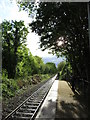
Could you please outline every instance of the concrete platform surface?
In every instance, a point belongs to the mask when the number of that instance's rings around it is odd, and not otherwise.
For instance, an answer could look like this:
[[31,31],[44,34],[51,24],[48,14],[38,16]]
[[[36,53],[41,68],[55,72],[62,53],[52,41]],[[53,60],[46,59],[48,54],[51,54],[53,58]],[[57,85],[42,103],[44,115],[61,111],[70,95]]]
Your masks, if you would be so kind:
[[37,118],[40,118],[38,119],[43,118],[43,120],[47,118],[49,118],[49,120],[54,120],[55,119],[56,107],[56,102],[58,91],[57,93],[58,89],[58,80],[55,80],[48,94],[41,107],[35,119],[37,120]]
[[82,103],[82,99],[84,99],[79,95],[75,93],[74,93],[66,81],[62,80],[63,81],[59,81],[58,84],[58,94],[57,98],[56,113],[56,118],[87,118],[88,110],[86,106]]
[[72,89],[70,87],[67,82],[63,80],[59,81],[60,80],[55,80],[48,94],[41,107],[35,119],[37,120],[37,117],[40,120],[41,117],[43,119],[41,120],[46,120],[47,117],[50,120],[54,120],[58,118],[60,119],[60,118],[64,119],[63,118],[85,118],[89,117],[87,115],[87,109],[85,105],[81,103],[81,101],[80,97],[81,97],[79,94],[79,98],[77,94],[73,93]]

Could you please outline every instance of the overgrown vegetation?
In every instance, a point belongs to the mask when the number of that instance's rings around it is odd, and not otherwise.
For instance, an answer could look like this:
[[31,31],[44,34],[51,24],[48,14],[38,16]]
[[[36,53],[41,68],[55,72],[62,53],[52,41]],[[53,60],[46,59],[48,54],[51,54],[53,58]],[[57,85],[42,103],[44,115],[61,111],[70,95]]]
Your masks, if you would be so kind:
[[58,70],[60,73],[60,79],[67,80],[68,82],[72,74],[72,69],[70,63],[66,62],[67,61],[63,61],[59,63],[58,66]]
[[18,21],[20,22],[14,21],[6,21],[6,20],[1,24],[2,28],[2,94],[3,98],[9,98],[15,96],[16,93],[21,89],[26,88],[31,85],[37,84],[42,81],[45,80],[47,80],[51,75],[56,73],[57,71],[56,67],[54,63],[48,63],[44,64],[43,59],[38,56],[33,56],[29,49],[26,47],[26,43],[27,37],[26,39],[28,32],[28,28],[26,28],[23,21]]
[[13,97],[18,93],[20,93],[18,92],[22,89],[23,90],[24,88],[24,90],[28,88],[28,87],[32,87],[32,86],[37,84],[41,82],[50,78],[52,76],[49,74],[36,74],[32,76],[27,76],[27,78],[23,77],[25,78],[10,79],[9,79],[3,75],[2,78],[2,93],[3,99],[7,99]]

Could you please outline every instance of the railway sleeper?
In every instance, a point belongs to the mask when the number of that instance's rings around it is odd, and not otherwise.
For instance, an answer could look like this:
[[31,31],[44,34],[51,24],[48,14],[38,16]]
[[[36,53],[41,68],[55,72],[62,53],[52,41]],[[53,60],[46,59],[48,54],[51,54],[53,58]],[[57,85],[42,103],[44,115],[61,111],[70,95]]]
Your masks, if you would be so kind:
[[17,115],[13,116],[12,116],[11,120],[30,120],[31,117],[27,117],[21,116],[23,117],[19,116],[15,116]]
[[37,103],[33,102],[35,103],[26,102],[26,105],[39,105],[41,103]]
[[33,102],[36,103],[41,103],[42,100],[36,99],[34,100],[30,101],[32,100],[28,100],[28,102],[33,103]]
[[38,99],[38,97],[43,97],[41,96],[37,95],[39,96],[33,97],[30,99],[33,100]]
[[37,101],[33,100],[35,101],[28,101],[25,103],[30,104],[28,103],[34,104],[32,103],[36,104],[34,103],[38,104],[42,102],[41,101]]
[[45,94],[44,93],[48,91],[49,90],[45,90],[40,93],[32,96],[32,99],[37,97],[41,95],[41,96]]
[[24,111],[25,112],[33,112],[31,113],[35,112],[36,109],[25,109],[21,108],[17,111],[22,112]]
[[29,117],[33,115],[33,113],[29,112],[31,113],[23,112],[25,111],[21,112],[15,111],[17,112],[13,115],[20,116]]
[[31,105],[33,106],[29,105],[23,105],[22,108],[27,108],[25,109],[29,108],[33,108],[31,109],[35,108],[36,110],[37,106]]
[[42,101],[43,100],[43,96],[37,96],[37,97],[33,99],[33,101],[37,100],[38,101]]

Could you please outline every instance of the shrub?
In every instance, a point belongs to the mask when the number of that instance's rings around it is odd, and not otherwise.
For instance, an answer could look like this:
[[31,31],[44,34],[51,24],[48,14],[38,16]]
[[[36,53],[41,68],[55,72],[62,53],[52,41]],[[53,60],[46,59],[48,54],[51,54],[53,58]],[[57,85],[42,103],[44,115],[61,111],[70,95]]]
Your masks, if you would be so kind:
[[15,95],[16,90],[18,90],[18,87],[16,81],[13,79],[2,78],[2,96],[6,98],[7,98],[11,97]]
[[24,84],[23,85],[23,81],[19,79],[18,81],[17,79],[17,84],[19,88],[22,88]]

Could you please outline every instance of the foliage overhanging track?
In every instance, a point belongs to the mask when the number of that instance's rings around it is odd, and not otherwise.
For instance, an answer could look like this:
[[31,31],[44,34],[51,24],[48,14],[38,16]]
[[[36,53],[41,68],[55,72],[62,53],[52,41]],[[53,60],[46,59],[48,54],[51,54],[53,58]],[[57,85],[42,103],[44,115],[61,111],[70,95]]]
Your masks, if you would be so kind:
[[41,87],[30,96],[21,104],[7,116],[6,116],[4,120],[32,120],[35,116],[41,105],[49,91],[53,83],[56,78],[57,75],[56,75],[48,81]]

